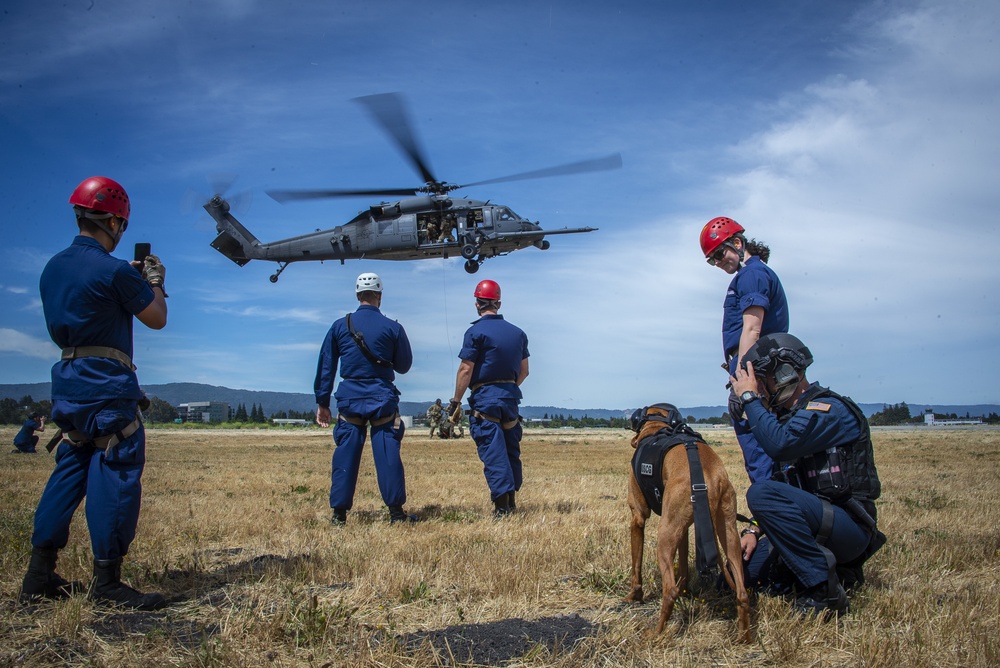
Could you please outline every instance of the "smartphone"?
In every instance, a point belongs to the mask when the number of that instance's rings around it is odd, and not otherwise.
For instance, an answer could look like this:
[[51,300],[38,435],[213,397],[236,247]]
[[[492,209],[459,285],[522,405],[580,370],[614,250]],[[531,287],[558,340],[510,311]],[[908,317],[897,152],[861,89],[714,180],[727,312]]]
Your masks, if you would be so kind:
[[138,262],[144,262],[145,258],[151,253],[151,243],[136,243],[134,250],[134,260]]

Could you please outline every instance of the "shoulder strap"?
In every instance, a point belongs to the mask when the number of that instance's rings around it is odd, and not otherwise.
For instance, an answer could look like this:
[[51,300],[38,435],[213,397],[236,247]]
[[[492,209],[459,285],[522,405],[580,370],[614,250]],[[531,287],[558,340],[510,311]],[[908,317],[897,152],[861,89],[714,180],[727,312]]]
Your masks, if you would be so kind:
[[377,357],[368,347],[364,339],[363,334],[355,330],[352,323],[352,314],[348,313],[346,317],[346,325],[350,335],[357,345],[362,353],[369,361],[378,366],[385,368],[392,368],[392,363]]

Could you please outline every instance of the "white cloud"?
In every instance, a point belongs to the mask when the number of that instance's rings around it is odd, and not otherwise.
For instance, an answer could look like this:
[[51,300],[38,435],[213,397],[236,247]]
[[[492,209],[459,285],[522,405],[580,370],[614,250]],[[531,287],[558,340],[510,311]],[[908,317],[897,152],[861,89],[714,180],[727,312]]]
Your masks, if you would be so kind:
[[0,352],[8,352],[48,360],[56,359],[58,355],[58,350],[50,340],[39,339],[15,330],[7,328],[0,328]]

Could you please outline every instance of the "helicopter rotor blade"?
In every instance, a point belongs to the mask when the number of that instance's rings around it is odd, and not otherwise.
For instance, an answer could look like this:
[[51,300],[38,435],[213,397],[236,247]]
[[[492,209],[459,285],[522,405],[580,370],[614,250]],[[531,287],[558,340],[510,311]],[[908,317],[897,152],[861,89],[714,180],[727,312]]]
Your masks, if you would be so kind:
[[417,192],[412,188],[406,189],[381,189],[347,190],[272,190],[265,191],[271,198],[280,203],[291,201],[317,199],[359,196],[413,196]]
[[369,113],[378,124],[388,133],[421,176],[425,183],[432,183],[437,181],[431,171],[422,151],[417,142],[401,96],[397,93],[385,93],[353,98],[358,102],[366,107]]
[[601,158],[591,159],[502,177],[480,181],[459,186],[459,188],[507,182],[598,171],[606,171],[622,168],[622,158],[618,152]]

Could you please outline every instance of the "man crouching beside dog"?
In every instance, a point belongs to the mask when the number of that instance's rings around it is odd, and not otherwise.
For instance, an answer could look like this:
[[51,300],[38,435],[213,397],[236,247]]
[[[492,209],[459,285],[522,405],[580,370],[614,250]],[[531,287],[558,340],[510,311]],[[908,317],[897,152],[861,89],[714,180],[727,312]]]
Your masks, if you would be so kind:
[[[880,483],[875,465],[868,421],[854,401],[806,379],[805,370],[814,361],[810,350],[797,338],[784,332],[763,336],[744,356],[731,381],[735,395],[739,398],[754,437],[776,464],[773,478],[752,483],[747,493],[747,504],[757,524],[769,540],[770,555],[754,554],[755,540],[744,540],[744,558],[751,561],[749,585],[760,572],[760,583],[772,592],[794,594],[794,607],[804,613],[823,614],[827,619],[847,611],[848,601],[845,589],[864,582],[861,565],[885,543],[886,538],[876,527],[875,501],[880,495]],[[781,563],[788,575],[783,583],[774,579],[782,570]]]

